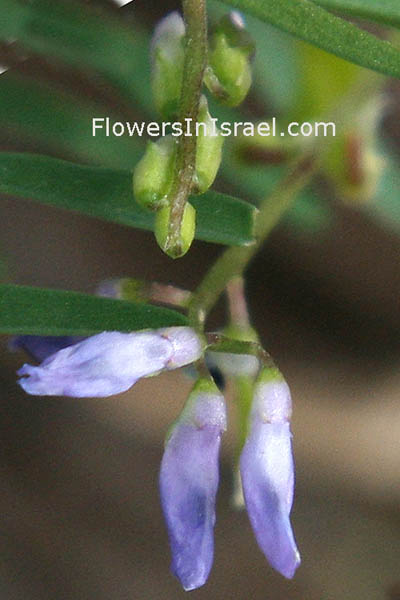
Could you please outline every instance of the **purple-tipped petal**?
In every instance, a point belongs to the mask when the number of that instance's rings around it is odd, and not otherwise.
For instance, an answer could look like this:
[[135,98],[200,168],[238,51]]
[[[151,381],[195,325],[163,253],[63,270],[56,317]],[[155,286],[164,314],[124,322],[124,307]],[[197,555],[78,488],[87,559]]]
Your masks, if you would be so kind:
[[293,501],[294,479],[294,466],[292,454],[290,424],[291,402],[289,389],[285,381],[276,377],[269,380],[259,382],[256,386],[250,422],[250,431],[240,459],[240,469],[246,506],[251,524],[258,543],[271,565],[285,577],[292,578],[301,561],[293,534],[290,519],[290,513]]
[[212,566],[214,549],[213,531],[215,523],[215,501],[219,478],[218,460],[221,436],[226,427],[226,417],[224,400],[214,385],[207,382],[202,381],[197,383],[179,420],[168,439],[162,461],[160,475],[160,486],[162,506],[168,529],[172,556],[171,570],[179,579],[185,590],[193,590],[203,585],[206,581]]

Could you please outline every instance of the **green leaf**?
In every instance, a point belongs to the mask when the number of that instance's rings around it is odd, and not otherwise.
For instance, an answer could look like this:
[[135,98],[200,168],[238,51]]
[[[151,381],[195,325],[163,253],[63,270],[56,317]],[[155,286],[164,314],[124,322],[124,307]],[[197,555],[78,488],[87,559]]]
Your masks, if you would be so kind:
[[[137,69],[143,72],[143,66],[148,71],[148,51],[145,55],[141,50],[145,45],[146,36],[131,22],[128,27],[124,20],[111,12],[97,9],[75,1],[32,0],[28,3],[23,3],[19,0],[1,0],[0,39],[14,38],[26,48],[51,60],[55,58],[80,69],[89,68],[103,75],[131,97],[137,87],[138,76]],[[150,84],[143,80],[140,85],[149,88]]]
[[187,325],[187,320],[185,316],[173,310],[145,304],[99,297],[69,291],[45,289],[7,284],[0,284],[0,332],[6,334],[57,335],[91,335],[105,331],[118,331],[127,332],[145,329]]
[[[80,165],[48,157],[28,154],[0,153],[0,192],[37,201],[46,204],[80,212],[87,215],[129,226],[153,231],[154,215],[144,210],[134,201],[132,189],[132,172]],[[232,245],[248,245],[254,241],[254,224],[257,211],[254,206],[230,196],[211,191],[199,196],[195,196],[190,199],[197,212],[197,225],[196,238],[204,241]]]
[[260,19],[294,35],[299,38],[351,62],[386,75],[400,78],[400,50],[390,43],[379,39],[373,35],[340,18],[335,16],[310,0],[222,0],[236,8],[247,12]]
[[398,27],[400,26],[400,4],[398,0],[315,0],[316,3],[330,10],[334,10],[349,15],[364,18],[368,20],[375,21]]
[[23,141],[25,147],[27,143],[40,143],[50,150],[98,163],[121,168],[131,168],[141,156],[144,148],[144,142],[139,137],[106,137],[104,131],[96,133],[96,137],[92,137],[92,117],[104,117],[104,110],[96,104],[85,101],[71,94],[55,89],[41,81],[36,81],[7,72],[0,76],[0,128],[13,139],[17,138]]

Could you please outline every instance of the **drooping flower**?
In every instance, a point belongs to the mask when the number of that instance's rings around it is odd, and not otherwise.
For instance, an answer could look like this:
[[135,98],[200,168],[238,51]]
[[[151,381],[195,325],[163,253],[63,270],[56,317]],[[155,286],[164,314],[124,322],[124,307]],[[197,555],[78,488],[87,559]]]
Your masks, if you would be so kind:
[[300,562],[300,557],[293,534],[290,519],[294,488],[294,466],[292,454],[290,425],[291,409],[291,398],[289,388],[277,369],[264,369],[256,384],[250,419],[250,430],[240,458],[240,469],[246,506],[251,524],[259,546],[272,566],[287,578],[292,578]]
[[175,369],[197,360],[202,352],[202,341],[190,327],[172,327],[157,330],[130,333],[106,332],[92,336],[78,343],[62,349],[49,356],[38,367],[26,364],[17,372],[22,377],[18,382],[26,392],[35,395],[60,395],[76,397],[107,397],[127,390],[142,377],[151,375],[165,369]]
[[192,590],[201,586],[206,582],[212,565],[214,548],[213,530],[215,522],[215,501],[219,478],[218,458],[222,432],[226,429],[226,415],[224,399],[211,380],[200,379],[195,385],[180,417],[174,426],[167,441],[160,471],[160,487],[162,506],[168,529],[172,556],[171,570],[180,580],[185,590]]

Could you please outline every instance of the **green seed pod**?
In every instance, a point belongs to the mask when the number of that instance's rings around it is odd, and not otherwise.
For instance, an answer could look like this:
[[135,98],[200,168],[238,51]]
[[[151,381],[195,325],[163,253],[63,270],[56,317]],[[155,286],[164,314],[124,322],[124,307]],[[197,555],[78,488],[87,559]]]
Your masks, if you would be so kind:
[[221,163],[223,139],[218,130],[208,110],[208,104],[205,95],[201,97],[197,126],[196,164],[193,184],[192,193],[204,193],[212,185],[214,181]]
[[154,101],[157,109],[164,119],[168,119],[177,118],[179,111],[179,105],[182,85],[185,53],[184,49],[185,27],[183,20],[178,12],[173,12],[163,19],[159,23],[154,32],[151,49],[152,65],[152,89]]
[[158,244],[164,252],[173,258],[178,258],[186,254],[190,247],[194,238],[196,222],[196,212],[193,206],[189,202],[185,206],[181,229],[181,237],[178,246],[170,247],[168,234],[170,214],[171,210],[170,206],[165,206],[157,212],[155,222],[155,236]]
[[154,143],[150,141],[147,145],[145,153],[134,169],[133,182],[133,190],[136,201],[143,207],[149,210],[156,211],[166,204],[167,200],[167,196],[172,182],[174,170],[174,164],[176,152],[176,140],[171,136],[167,136]]
[[223,103],[229,106],[238,106],[245,98],[251,85],[252,77],[250,62],[251,57],[254,52],[254,44],[244,27],[244,23],[239,13],[234,11],[229,15],[224,17],[217,26],[210,41],[209,59],[204,81],[210,91]]

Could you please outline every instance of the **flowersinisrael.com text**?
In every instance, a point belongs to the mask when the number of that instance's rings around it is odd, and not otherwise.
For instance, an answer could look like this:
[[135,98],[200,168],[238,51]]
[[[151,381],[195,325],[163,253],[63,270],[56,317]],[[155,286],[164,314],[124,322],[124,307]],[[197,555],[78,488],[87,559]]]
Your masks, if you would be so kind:
[[213,126],[211,132],[207,132],[206,124],[202,122],[192,124],[192,120],[188,118],[181,122],[129,122],[111,121],[109,117],[92,119],[92,137],[101,132],[108,137],[112,136],[119,137],[123,136],[154,137],[164,136],[170,133],[173,137],[208,135],[213,136],[220,135],[224,137],[236,137],[242,135],[246,137],[258,136],[263,137],[289,136],[294,137],[301,136],[305,137],[318,136],[324,137],[336,137],[336,124],[332,122],[316,121],[312,122],[290,122],[285,129],[278,128],[275,116],[269,121],[255,123],[249,122],[221,122],[217,119],[212,119]]

